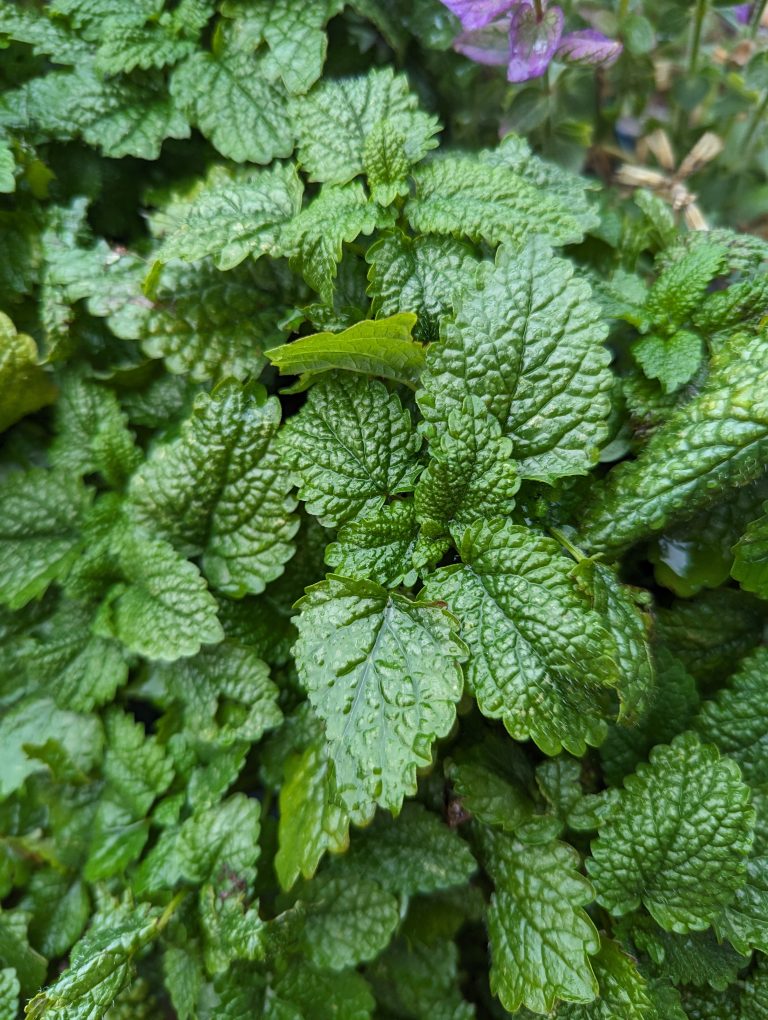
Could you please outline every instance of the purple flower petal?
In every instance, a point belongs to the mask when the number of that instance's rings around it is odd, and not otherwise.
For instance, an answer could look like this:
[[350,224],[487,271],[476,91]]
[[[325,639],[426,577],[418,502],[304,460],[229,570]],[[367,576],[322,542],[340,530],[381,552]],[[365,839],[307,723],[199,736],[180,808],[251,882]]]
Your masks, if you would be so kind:
[[481,28],[487,25],[502,14],[511,9],[520,0],[440,0],[448,9],[459,18],[465,31]]
[[510,19],[510,44],[507,80],[514,83],[523,82],[542,75],[551,61],[560,41],[563,29],[564,17],[562,10],[558,7],[552,7],[539,19],[530,0],[525,0],[513,10]]
[[608,66],[617,60],[623,49],[621,42],[607,38],[599,32],[593,29],[587,29],[570,33],[562,38],[555,54],[556,59],[563,62],[593,65]]
[[752,4],[741,4],[733,7],[733,12],[737,20],[742,24],[749,24],[751,18],[752,8]]
[[453,41],[453,47],[456,51],[481,64],[494,65],[504,65],[508,63],[510,46],[509,37],[509,21],[505,18],[487,25],[482,28],[462,33]]

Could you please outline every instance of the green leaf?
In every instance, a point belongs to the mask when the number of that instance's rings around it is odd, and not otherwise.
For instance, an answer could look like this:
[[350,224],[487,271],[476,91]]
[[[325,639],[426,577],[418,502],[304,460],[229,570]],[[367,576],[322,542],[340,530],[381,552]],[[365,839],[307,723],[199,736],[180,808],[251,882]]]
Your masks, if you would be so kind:
[[260,806],[258,801],[238,793],[219,803],[195,813],[179,826],[164,831],[155,845],[142,862],[134,881],[134,889],[141,895],[175,887],[181,883],[196,885],[215,881],[218,893],[231,893],[232,888],[246,887],[252,882],[255,872],[255,863],[259,856]]
[[197,567],[181,558],[167,542],[128,533],[122,542],[119,552],[119,563],[126,580],[113,586],[107,594],[93,628],[99,636],[117,638],[130,650],[151,659],[170,661],[197,653],[202,644],[215,644],[222,640],[223,632],[216,613],[217,605]]
[[502,434],[498,421],[488,413],[482,401],[476,397],[467,397],[460,409],[449,411],[444,431],[433,430],[430,434],[430,461],[415,490],[416,509],[419,520],[441,526],[450,525],[454,534],[459,534],[477,519],[509,516],[515,504],[514,497],[520,486],[516,465],[512,459],[513,442]]
[[457,946],[446,939],[430,944],[399,938],[365,972],[372,982],[382,1013],[417,1020],[473,1020],[475,1013],[474,1007],[464,1000],[459,985],[459,963]]
[[599,951],[600,944],[597,932],[582,908],[592,899],[592,890],[588,881],[578,873],[579,860],[576,851],[562,843],[555,842],[529,847],[506,835],[488,830],[483,834],[484,860],[494,886],[488,917],[491,964],[490,979],[492,991],[507,1011],[513,1013],[523,1005],[540,1014],[550,1011],[558,999],[574,1002],[591,1002],[599,989],[588,958]]
[[743,661],[738,671],[714,699],[703,703],[695,725],[704,740],[716,744],[720,750],[738,763],[745,781],[752,785],[768,784],[768,704],[765,697],[766,677],[768,673],[768,648],[759,648]]
[[417,162],[438,143],[434,136],[439,129],[438,120],[418,109],[416,96],[409,92],[406,76],[394,74],[391,68],[372,69],[366,76],[324,81],[306,97],[294,103],[294,115],[298,140],[298,159],[311,180],[343,184],[365,171],[366,142],[383,120],[387,122],[387,130],[397,132],[403,140],[403,152],[410,165]]
[[5,799],[22,786],[29,776],[46,767],[38,758],[36,751],[51,741],[81,772],[88,772],[100,758],[103,741],[101,724],[97,718],[58,709],[51,699],[32,698],[21,701],[5,712],[0,725],[0,799]]
[[249,4],[231,3],[223,5],[223,13],[229,17],[241,13],[246,18],[249,35],[253,32],[254,42],[261,37],[265,40],[277,65],[286,88],[293,93],[306,93],[320,76],[327,52],[327,38],[324,29],[327,21],[343,7],[341,0],[325,0],[297,5],[290,0],[255,0]]
[[28,885],[25,900],[25,908],[33,911],[29,929],[30,937],[37,949],[48,958],[57,958],[65,955],[82,934],[88,922],[91,911],[91,901],[85,885],[79,878],[73,882],[69,876],[58,873],[54,869],[37,870]]
[[19,1007],[20,986],[14,968],[2,968],[0,971],[0,1009],[2,1013],[10,1018],[17,1015]]
[[508,521],[478,522],[466,532],[458,548],[463,564],[441,568],[428,578],[423,597],[445,602],[461,623],[463,637],[471,651],[465,677],[482,713],[490,718],[501,718],[514,739],[532,738],[547,754],[556,754],[564,747],[575,754],[583,754],[587,743],[599,744],[606,730],[600,718],[599,685],[615,685],[619,680],[614,641],[571,577],[571,566],[554,541]]
[[316,198],[284,226],[281,233],[280,251],[290,256],[291,266],[298,271],[327,304],[332,304],[337,267],[342,258],[343,244],[351,242],[361,235],[370,235],[376,228],[389,225],[391,216],[368,198],[361,184],[353,182],[343,186],[329,185],[322,187]]
[[82,1020],[103,1016],[117,995],[130,984],[133,973],[133,957],[146,945],[156,937],[159,925],[157,914],[144,907],[123,914],[114,926],[99,926],[80,941],[72,952],[69,967],[54,984],[34,997],[26,1008],[26,1016],[31,1020]]
[[340,333],[323,332],[300,338],[289,344],[271,349],[267,355],[283,376],[307,373],[313,375],[335,369],[370,375],[376,375],[412,386],[417,382],[425,361],[423,345],[412,339],[411,333],[417,317],[409,313],[401,313],[388,318],[359,322]]
[[666,932],[656,926],[652,919],[640,915],[630,928],[631,938],[634,945],[651,960],[651,971],[657,973],[675,984],[708,985],[717,990],[723,990],[737,980],[739,971],[749,963],[749,957],[738,953],[727,943],[719,943],[711,931],[690,933],[683,935]]
[[447,734],[455,718],[455,705],[461,696],[463,684],[458,660],[463,657],[464,647],[455,635],[456,621],[441,608],[422,602],[415,602],[368,582],[332,576],[326,581],[310,588],[300,603],[299,638],[295,650],[297,670],[315,711],[323,721],[339,799],[354,821],[361,822],[371,819],[376,803],[397,813],[404,797],[416,791],[416,769],[430,764],[432,741]]
[[460,236],[494,245],[505,242],[521,245],[534,234],[539,234],[552,244],[560,245],[581,242],[586,230],[580,210],[573,210],[567,198],[527,180],[524,175],[503,165],[495,164],[482,153],[479,158],[473,155],[443,156],[414,170],[415,191],[405,205],[405,216],[416,233]]
[[80,539],[80,529],[93,494],[75,477],[38,468],[26,472],[15,472],[0,480],[0,601],[13,609],[19,609],[44,592],[52,581],[64,575],[78,556]]
[[304,910],[301,944],[302,952],[309,961],[324,970],[342,971],[346,968],[375,958],[388,944],[399,921],[399,913],[396,898],[373,881],[359,878],[336,878],[327,874],[309,883],[302,892],[300,903]]
[[695,309],[692,318],[696,327],[706,335],[737,325],[756,317],[761,317],[768,302],[768,275],[762,274],[755,278],[745,279],[722,290],[707,294],[702,304]]
[[58,18],[51,18],[33,9],[19,6],[12,0],[4,0],[0,7],[0,33],[13,39],[31,46],[35,55],[49,56],[54,63],[74,64],[88,54],[88,46],[80,39]]
[[289,114],[287,93],[276,77],[274,63],[264,56],[231,47],[219,53],[196,52],[175,68],[170,79],[170,94],[222,155],[237,162],[268,164],[273,160],[289,156],[293,148],[293,134]]
[[348,869],[362,878],[378,882],[383,888],[398,895],[410,897],[417,893],[427,894],[443,889],[466,885],[478,867],[468,845],[436,815],[417,803],[406,803],[398,819],[378,814],[372,824],[353,838],[348,853],[339,860],[340,872],[346,874]]
[[47,965],[46,959],[30,946],[27,932],[30,916],[27,912],[16,910],[14,911],[0,911],[0,960],[14,972],[23,997],[33,994],[45,980]]
[[[768,598],[768,513],[751,523],[733,549],[734,561],[731,573],[744,590],[755,593],[762,598]],[[768,504],[763,508],[768,510]]]
[[363,164],[372,198],[382,206],[391,205],[397,198],[406,197],[409,192],[408,180],[411,164],[406,148],[406,138],[398,129],[396,123],[387,117],[377,123],[366,139],[363,154]]
[[291,540],[299,525],[292,513],[296,501],[289,495],[292,480],[276,451],[274,442],[281,416],[280,402],[258,385],[243,387],[232,380],[221,383],[211,394],[199,394],[190,417],[183,425],[179,438],[157,447],[132,479],[129,494],[129,509],[134,520],[156,536],[171,542],[186,555],[202,555],[202,570],[216,589],[233,597],[262,592],[266,584],[280,575],[293,552]]
[[107,750],[104,763],[104,776],[108,784],[110,796],[121,804],[136,819],[143,818],[156,798],[166,791],[174,776],[173,766],[156,737],[146,737],[142,725],[120,710],[114,708],[106,717]]
[[163,978],[178,1020],[191,1020],[195,1015],[203,977],[200,962],[195,953],[176,946],[168,946],[163,954]]
[[326,850],[337,853],[346,849],[349,839],[349,820],[342,808],[335,803],[328,762],[319,745],[311,745],[301,756],[291,756],[286,764],[286,772],[279,799],[280,817],[278,832],[278,849],[273,863],[282,889],[290,889],[300,874],[306,879],[312,878],[319,862]]
[[218,269],[227,270],[236,266],[251,253],[256,257],[276,250],[283,224],[299,213],[303,188],[294,167],[289,164],[277,164],[269,169],[244,171],[234,174],[220,167],[214,167],[202,183],[179,209],[180,221],[174,224],[175,230],[164,241],[156,256],[161,262],[176,259],[195,261],[211,254]]
[[715,929],[720,937],[728,939],[738,952],[745,954],[752,948],[768,954],[768,856],[753,856],[747,863],[747,883],[737,891],[734,897],[714,923]]
[[533,813],[532,801],[519,784],[513,782],[485,764],[470,762],[451,763],[447,770],[453,789],[461,804],[472,816],[485,825],[501,828],[506,832],[514,833],[529,821]]
[[347,577],[369,579],[390,588],[404,582],[411,583],[415,580],[414,557],[418,540],[418,526],[413,502],[409,500],[397,500],[369,516],[359,518],[343,526],[338,535],[338,541],[330,544],[326,550],[326,562],[335,572]]
[[94,608],[68,599],[60,599],[54,613],[42,622],[23,643],[20,649],[20,658],[27,673],[51,692],[60,708],[67,708],[77,712],[86,712],[112,701],[117,689],[123,686],[128,678],[128,663],[119,643],[92,634]]
[[700,245],[665,267],[649,292],[646,304],[647,312],[655,324],[668,327],[671,331],[685,323],[702,303],[709,283],[725,268],[727,252],[722,245],[716,243]]
[[650,643],[652,632],[652,619],[649,612],[650,600],[645,592],[621,583],[616,570],[600,561],[583,559],[574,567],[573,574],[591,600],[595,610],[606,622],[615,640],[621,677],[617,688],[621,704],[619,723],[631,724],[643,716],[651,704],[655,690],[655,668]]
[[416,313],[418,317],[414,332],[417,339],[428,342],[438,339],[440,318],[451,311],[455,297],[464,283],[471,286],[477,267],[477,262],[469,245],[456,239],[425,236],[410,237],[398,231],[383,236],[368,248],[366,259],[370,264],[368,293],[372,299],[373,314],[386,316],[406,311]]
[[740,1010],[739,993],[738,987],[732,987],[722,992],[718,992],[709,990],[703,991],[696,989],[684,989],[682,997],[682,1002],[687,1020],[746,1020]]
[[421,438],[413,429],[409,412],[403,408],[398,396],[387,391],[381,383],[344,373],[330,375],[313,386],[303,409],[288,421],[281,435],[297,476],[300,498],[305,502],[307,511],[316,516],[324,527],[333,527],[381,508],[387,498],[400,492],[412,490],[421,467],[416,458]]
[[592,961],[599,988],[599,998],[591,1003],[583,1005],[564,1005],[558,1011],[558,1016],[568,1020],[613,1020],[620,1017],[624,1020],[657,1020],[657,1014],[648,988],[634,961],[622,951],[618,943],[601,936],[599,952]]
[[703,355],[703,343],[699,334],[686,330],[680,330],[670,337],[664,338],[652,333],[641,338],[632,346],[632,353],[646,376],[651,379],[659,379],[664,393],[672,393],[693,377],[700,367]]
[[25,416],[54,401],[57,392],[53,382],[38,363],[38,349],[32,337],[17,332],[11,319],[0,311],[0,392],[2,396],[2,406],[0,410],[0,433]]
[[764,958],[759,958],[757,968],[746,978],[740,1004],[742,1020],[768,1020],[768,968]]
[[477,396],[498,421],[504,436],[510,437],[521,476],[549,482],[562,475],[585,474],[596,461],[599,448],[607,434],[610,378],[607,367],[609,357],[602,344],[606,333],[585,281],[574,279],[571,265],[553,256],[547,245],[534,237],[517,255],[500,250],[495,266],[484,264],[472,291],[465,291],[454,322],[445,324],[442,343],[430,345],[418,400],[423,414],[431,422],[445,422],[452,409],[461,409],[467,396]]
[[708,381],[698,395],[677,410],[653,435],[636,461],[619,465],[610,472],[606,485],[596,493],[583,519],[583,531],[593,548],[614,553],[678,519],[690,517],[713,502],[725,489],[746,483],[760,474],[768,445],[768,340],[761,335],[734,337],[717,355]]
[[641,764],[626,781],[601,825],[586,866],[595,884],[598,901],[614,914],[622,915],[643,904],[663,929],[681,933],[706,929],[746,880],[746,859],[752,840],[754,813],[748,805],[749,789],[741,782],[738,767],[728,759],[722,759],[713,745],[701,745],[695,734],[687,732],[668,745],[657,746],[650,754],[650,764]]
[[154,667],[151,673],[149,690],[155,700],[168,709],[175,706],[191,739],[220,748],[227,747],[238,741],[256,743],[266,731],[275,727],[283,720],[277,703],[278,689],[269,678],[269,668],[253,649],[225,640],[221,644],[201,650],[197,655]]
[[120,488],[142,460],[140,451],[136,448],[134,434],[127,429],[127,419],[121,408],[114,392],[79,375],[67,375],[64,380],[60,397],[56,406],[56,427],[58,435],[51,447],[50,454],[52,465],[62,472],[82,476],[98,471],[112,487]]

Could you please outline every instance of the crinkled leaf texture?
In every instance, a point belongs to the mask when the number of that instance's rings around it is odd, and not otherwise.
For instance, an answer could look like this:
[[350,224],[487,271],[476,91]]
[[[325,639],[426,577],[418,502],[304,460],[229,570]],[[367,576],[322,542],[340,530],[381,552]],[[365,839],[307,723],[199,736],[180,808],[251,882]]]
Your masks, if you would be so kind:
[[466,652],[456,633],[457,621],[442,608],[426,602],[414,602],[370,582],[331,575],[326,581],[310,588],[300,603],[301,613],[297,622],[299,637],[295,650],[298,673],[315,711],[323,721],[338,796],[353,820],[369,821],[377,804],[398,813],[404,796],[415,792],[417,768],[430,764],[432,741],[447,734],[455,718],[455,706],[462,693],[463,683],[459,662]]
[[466,396],[477,396],[498,421],[503,435],[511,440],[521,476],[550,482],[561,476],[586,473],[596,461],[599,447],[606,436],[610,381],[608,351],[602,346],[607,332],[585,281],[574,278],[572,266],[554,255],[540,239],[529,240],[521,250],[500,249],[495,265],[484,264],[478,273],[475,286],[461,298],[455,319],[444,326],[442,342],[429,346],[426,370],[422,373],[419,405],[428,422],[444,423],[452,410],[461,409]]
[[668,745],[659,745],[651,752],[649,764],[642,764],[628,777],[602,822],[586,866],[594,882],[598,901],[618,916],[643,904],[664,929],[681,933],[706,929],[746,881],[747,856],[753,839],[754,812],[749,806],[749,792],[734,762],[720,757],[715,746],[700,743],[694,733],[686,732]]

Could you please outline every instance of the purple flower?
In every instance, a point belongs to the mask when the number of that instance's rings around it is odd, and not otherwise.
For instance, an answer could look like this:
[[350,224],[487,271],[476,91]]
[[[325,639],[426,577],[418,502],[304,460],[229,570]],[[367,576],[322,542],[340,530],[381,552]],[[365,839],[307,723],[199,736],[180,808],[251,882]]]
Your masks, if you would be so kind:
[[443,4],[451,10],[460,20],[465,31],[482,28],[507,11],[516,4],[519,0],[442,0]]
[[560,6],[548,6],[548,0],[475,0],[441,0],[445,5],[460,16],[465,30],[454,41],[454,49],[477,62],[489,65],[507,65],[507,79],[515,84],[543,75],[553,58],[568,63],[606,66],[616,61],[622,51],[622,43],[607,38],[591,28],[563,35],[564,15]]
[[575,63],[599,66],[607,66],[615,62],[621,54],[623,47],[619,41],[608,39],[599,32],[593,29],[587,29],[570,33],[564,37],[555,55],[558,60],[565,63]]
[[742,24],[746,25],[750,22],[752,10],[752,4],[741,4],[734,7],[733,12],[737,20]]

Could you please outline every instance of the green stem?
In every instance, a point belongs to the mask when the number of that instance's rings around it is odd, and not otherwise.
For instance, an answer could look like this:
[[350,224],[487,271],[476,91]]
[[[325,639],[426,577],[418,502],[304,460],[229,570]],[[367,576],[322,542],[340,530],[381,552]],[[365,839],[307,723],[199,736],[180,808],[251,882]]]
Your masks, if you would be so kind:
[[577,562],[581,562],[589,557],[576,547],[560,529],[551,526],[550,532],[553,536],[574,558]]
[[753,38],[757,36],[761,25],[762,19],[768,5],[768,0],[762,0],[754,5],[750,26],[750,33]]
[[170,921],[181,903],[185,900],[189,893],[189,890],[182,890],[176,893],[167,905],[157,922],[156,929],[157,934],[161,933]]
[[698,0],[694,19],[690,49],[689,54],[689,71],[692,75],[697,69],[700,51],[703,26],[707,12],[708,0]]
[[629,12],[629,6],[630,0],[620,0],[619,12],[618,16],[621,23],[627,16]]

